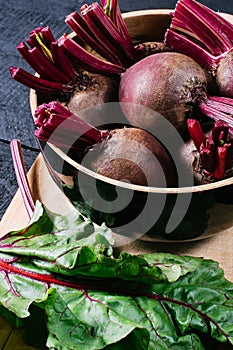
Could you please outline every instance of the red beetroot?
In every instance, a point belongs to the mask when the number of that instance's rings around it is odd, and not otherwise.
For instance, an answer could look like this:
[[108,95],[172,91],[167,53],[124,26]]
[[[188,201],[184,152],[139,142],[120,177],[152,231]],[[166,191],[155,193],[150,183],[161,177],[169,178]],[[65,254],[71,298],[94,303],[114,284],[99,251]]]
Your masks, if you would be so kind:
[[138,54],[138,60],[146,57],[153,54],[163,52],[167,52],[174,51],[173,49],[169,47],[163,42],[153,41],[155,42],[145,42],[135,45],[135,48]]
[[177,178],[175,166],[168,153],[166,150],[157,139],[147,132],[138,128],[123,128],[111,131],[106,139],[101,144],[94,147],[92,151],[94,160],[91,164],[91,167],[99,174],[118,180],[128,181],[134,184],[149,186],[164,187],[177,187]]
[[80,118],[85,119],[89,123],[99,126],[113,122],[114,122],[109,114],[103,112],[103,108],[105,103],[116,102],[118,98],[118,85],[115,79],[99,74],[91,74],[87,73],[83,75],[83,80],[81,84],[77,84],[76,88],[74,92],[70,98],[67,106],[72,113],[80,115]]
[[99,130],[81,119],[59,103],[57,102],[49,102],[38,107],[35,113],[36,120],[35,121],[36,128],[35,135],[40,140],[47,141],[61,148],[66,152],[69,152],[70,156],[77,160],[77,153],[82,160],[82,164],[102,175],[116,179],[116,180],[129,181],[134,184],[164,187],[177,187],[177,177],[176,168],[166,149],[157,139],[147,132],[138,128],[123,128],[110,131],[106,130]]
[[233,97],[233,86],[232,82],[233,78],[233,53],[231,52],[232,53],[228,53],[225,57],[220,60],[217,71],[216,78],[216,82],[219,90],[222,95],[230,97]]
[[[209,117],[215,121],[222,121],[228,123],[231,134],[233,130],[233,121],[232,117],[233,111],[233,99],[219,96],[209,96],[207,92],[207,81],[206,71],[195,61],[192,58],[180,53],[174,52],[163,52],[146,57],[128,69],[122,76],[119,88],[119,98],[124,114],[131,124],[149,130],[158,126],[158,122],[162,116],[169,120],[178,130],[184,137],[187,134],[186,121],[192,114],[194,108]],[[139,105],[146,107],[144,113],[140,113]]]
[[[167,118],[177,129],[181,130],[185,129],[186,117],[187,114],[200,97],[206,97],[206,91],[207,81],[205,73],[201,67],[195,61],[188,57],[179,53],[171,52],[164,52],[155,54],[147,57],[138,62],[127,70],[122,76],[119,88],[119,100],[123,103],[123,110],[127,118],[132,125],[148,129],[156,125],[156,117],[161,115]],[[125,105],[129,103],[135,105],[141,105],[154,111],[156,113],[149,113],[143,117],[139,114],[135,113],[133,106]]]

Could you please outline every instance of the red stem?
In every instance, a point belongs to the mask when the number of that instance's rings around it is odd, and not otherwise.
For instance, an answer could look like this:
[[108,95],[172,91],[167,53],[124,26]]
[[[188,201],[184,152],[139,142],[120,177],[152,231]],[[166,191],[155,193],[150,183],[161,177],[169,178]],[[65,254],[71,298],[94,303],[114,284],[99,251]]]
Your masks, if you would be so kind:
[[65,85],[61,83],[53,82],[43,79],[31,74],[24,70],[20,68],[11,67],[9,68],[12,78],[30,88],[36,90],[42,91],[48,93],[56,93],[59,91],[65,92],[69,89]]
[[201,126],[198,120],[192,119],[188,119],[187,122],[188,129],[190,136],[192,139],[199,153],[202,143],[204,146],[206,142],[206,138],[201,128]]
[[72,80],[76,72],[72,64],[69,60],[64,53],[64,48],[59,46],[57,41],[51,43],[51,53],[53,57],[56,57],[56,65],[58,69],[64,73],[67,77],[68,82]]
[[233,25],[213,10],[194,0],[179,0],[173,13],[171,24],[165,35],[165,43],[177,51],[187,55],[191,57],[198,62],[198,63],[214,73],[217,66],[222,57],[225,57],[233,47]]
[[19,52],[26,61],[42,78],[46,78],[51,79],[56,82],[68,83],[70,81],[70,77],[65,74],[55,66],[53,62],[52,62],[45,56],[44,55],[39,48],[35,47],[31,48],[33,49],[28,49],[26,45],[22,42],[17,47],[17,48]]
[[[198,103],[198,108],[201,112],[215,121],[221,121],[227,123],[229,126],[229,132],[233,134],[233,120],[232,116],[233,112],[233,105],[228,104],[221,102],[221,96],[216,99],[214,99],[210,97],[211,98],[209,98],[205,100],[199,100]],[[223,98],[223,101],[226,101],[226,98]],[[233,103],[233,100],[230,102]]]
[[100,42],[101,41],[104,47],[111,52],[117,57],[118,61],[122,66],[127,67],[134,62],[134,57],[130,57],[130,53],[128,53],[128,47],[129,45],[120,34],[117,28],[114,23],[110,19],[110,18],[105,15],[102,9],[99,5],[92,5],[82,12],[82,15],[86,22],[95,34]]
[[[119,64],[119,61],[116,56],[113,55],[112,52],[105,48],[102,42],[103,41],[99,41],[95,34],[95,32],[91,32],[89,27],[87,25],[83,18],[76,12],[72,13],[66,17],[66,22],[73,31],[77,34],[79,38],[88,44],[89,46],[103,57],[108,60],[114,63]],[[87,26],[88,30],[85,30]]]
[[21,192],[22,196],[29,218],[31,219],[32,216],[35,208],[33,199],[29,184],[26,173],[20,141],[15,139],[11,141],[10,146],[12,155],[13,163],[17,180],[19,188]]
[[86,69],[91,72],[103,74],[119,74],[124,72],[125,68],[118,65],[113,64],[100,59],[88,52],[82,47],[73,40],[69,38],[64,34],[60,39],[60,45],[61,45],[65,48],[67,52],[75,61],[78,66],[82,68]]
[[201,164],[204,170],[209,172],[212,173],[214,169],[214,167],[215,153],[211,150],[208,148],[204,146],[203,145],[200,149],[200,154]]
[[36,116],[35,125],[36,127],[35,134],[38,139],[51,143],[62,148],[79,152],[83,152],[86,148],[102,142],[109,134],[108,130],[99,130],[80,118],[58,102],[53,101],[46,104],[46,103],[39,106],[35,112],[35,118]]
[[225,54],[216,57],[211,54],[196,42],[187,37],[184,36],[179,33],[178,33],[172,29],[170,29],[166,32],[165,37],[165,41],[166,45],[170,47],[175,49],[176,51],[184,54],[192,58],[202,66],[211,71],[212,71],[217,67],[219,62],[221,58],[225,56]]
[[101,1],[102,5],[103,9],[104,9],[104,13],[108,16],[115,25],[117,25],[117,16],[118,4],[118,0],[103,0]]
[[19,52],[24,59],[32,68],[35,72],[37,72],[42,78],[44,75],[44,70],[41,70],[41,66],[38,62],[33,59],[28,48],[25,44],[26,43],[22,42],[17,46],[18,53]]
[[[77,289],[84,292],[87,297],[89,297],[87,291],[101,291],[113,293],[117,293],[120,295],[127,295],[133,297],[139,297],[143,296],[157,301],[160,303],[162,302],[166,302],[182,306],[187,308],[198,314],[205,322],[209,322],[213,324],[228,342],[229,337],[215,320],[208,316],[193,305],[189,303],[185,302],[161,295],[162,294],[155,294],[143,291],[131,290],[124,287],[124,289],[120,288],[113,288],[110,286],[102,284],[103,285],[96,285],[89,283],[81,283],[65,281],[48,274],[41,274],[21,269],[11,263],[0,260],[0,270],[6,272],[6,274],[11,273],[23,276],[27,278],[41,282],[47,285],[53,284],[63,286],[68,288],[72,288]],[[100,302],[98,300],[94,300],[92,297],[92,301]]]
[[29,39],[26,40],[26,42],[32,47],[30,48],[37,47],[40,49],[41,49],[41,47],[37,38],[38,35],[39,37],[46,46],[47,47],[50,49],[50,46],[52,42],[56,41],[53,35],[49,26],[44,26],[46,27],[39,27],[34,29],[30,32]]
[[48,79],[52,79],[52,81],[57,82],[59,82],[65,84],[69,82],[70,78],[68,77],[61,71],[46,57],[43,54],[43,53],[36,47],[28,51],[30,55],[32,60],[34,60],[36,64],[40,66],[40,70],[42,71],[44,76]]
[[[230,37],[229,26],[229,22],[224,19],[219,15],[215,12],[207,7],[193,0],[179,0],[178,4],[177,4],[175,13],[174,22],[172,21],[172,27],[173,23],[178,24],[178,28],[181,32],[184,27],[184,32],[199,39],[215,56],[217,56],[225,51],[229,50],[232,46],[232,41],[228,38],[228,33]],[[178,17],[178,23],[176,20]],[[179,23],[181,25],[179,28]]]
[[216,157],[216,161],[213,174],[214,178],[218,180],[223,178],[226,168],[227,150],[227,146],[225,146],[219,147],[221,146],[217,147]]

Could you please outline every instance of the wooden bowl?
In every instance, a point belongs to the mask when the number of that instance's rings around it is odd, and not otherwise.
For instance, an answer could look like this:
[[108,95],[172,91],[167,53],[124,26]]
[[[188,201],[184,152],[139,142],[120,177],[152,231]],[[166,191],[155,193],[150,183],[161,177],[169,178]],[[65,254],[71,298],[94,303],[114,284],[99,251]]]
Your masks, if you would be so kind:
[[[98,174],[77,163],[58,148],[50,144],[45,145],[41,142],[41,150],[51,175],[55,182],[59,185],[66,195],[78,209],[91,218],[97,224],[104,222],[116,232],[127,237],[131,240],[139,238],[144,240],[173,242],[179,240],[189,241],[208,237],[219,232],[222,227],[233,226],[231,215],[233,200],[233,177],[209,184],[175,188],[163,188],[139,186],[111,179]],[[149,10],[129,12],[124,14],[124,19],[134,42],[157,41],[162,41],[164,34],[170,23],[169,12],[172,10]],[[39,104],[43,102],[43,96],[31,89],[30,94],[30,103],[32,115]],[[116,198],[121,198],[124,203],[124,198],[130,198],[129,202],[125,203],[118,211],[111,207]],[[219,201],[224,202],[227,193],[228,205],[223,206],[216,203]],[[229,20],[233,21],[233,16],[222,14]],[[79,178],[81,178],[82,190],[80,187]]]

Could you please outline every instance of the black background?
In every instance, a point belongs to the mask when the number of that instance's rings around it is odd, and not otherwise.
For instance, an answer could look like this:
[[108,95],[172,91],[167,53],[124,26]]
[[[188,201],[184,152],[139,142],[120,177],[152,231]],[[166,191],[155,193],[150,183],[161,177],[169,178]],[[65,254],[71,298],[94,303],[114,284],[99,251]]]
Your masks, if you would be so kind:
[[[25,164],[28,170],[36,158],[38,153],[37,145],[34,136],[34,130],[29,103],[29,89],[11,79],[9,72],[9,66],[22,67],[29,71],[29,67],[17,52],[16,46],[19,42],[24,41],[30,31],[35,28],[42,25],[49,25],[56,38],[69,30],[64,21],[65,16],[75,10],[79,10],[81,6],[85,2],[74,0],[32,0],[28,1],[10,0],[0,0],[0,218],[1,218],[15,193],[17,186],[12,163],[9,145],[10,140],[14,138],[20,139],[22,143],[25,160]],[[162,8],[173,9],[177,1],[170,0],[119,0],[119,6],[123,12],[142,9]],[[227,0],[221,1],[217,0],[205,1],[203,0],[202,3],[217,11],[233,13],[233,4],[232,0]],[[93,1],[87,1],[88,5]]]

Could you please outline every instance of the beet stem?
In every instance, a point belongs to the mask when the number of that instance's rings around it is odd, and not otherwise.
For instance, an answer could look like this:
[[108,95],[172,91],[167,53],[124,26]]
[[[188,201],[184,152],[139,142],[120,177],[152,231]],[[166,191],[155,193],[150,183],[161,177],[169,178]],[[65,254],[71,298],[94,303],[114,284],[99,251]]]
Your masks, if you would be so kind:
[[207,51],[201,46],[199,44],[184,36],[179,33],[175,32],[173,29],[169,29],[166,33],[165,35],[165,39],[164,41],[166,45],[172,48],[177,52],[179,52],[188,56],[192,58],[197,62],[203,67],[204,67],[210,71],[214,71],[218,65],[219,62],[221,58],[225,56],[225,54],[220,56],[215,57]]
[[87,51],[77,43],[73,40],[69,38],[64,34],[59,40],[61,46],[63,46],[68,54],[69,55],[76,61],[76,64],[85,69],[91,72],[103,74],[119,74],[124,72],[125,68],[121,66],[110,63],[98,58]]
[[[47,104],[45,103],[39,106],[35,112],[35,127],[36,125],[35,136],[39,139],[48,142],[67,150],[71,150],[79,152],[83,152],[87,148],[101,142],[108,136],[109,132],[104,130],[99,130],[80,118],[58,102],[52,101]],[[74,144],[70,144],[72,140]]]
[[39,27],[30,32],[30,37],[26,41],[31,48],[30,50],[25,43],[21,42],[17,47],[18,51],[26,61],[35,71],[39,76],[35,77],[21,68],[17,69],[11,67],[10,70],[12,78],[21,83],[33,89],[44,92],[52,93],[60,91],[63,92],[70,90],[69,84],[75,75],[76,74],[76,70],[73,65],[71,60],[66,56],[64,48],[60,47],[59,42],[54,39],[51,29],[48,27]]
[[[119,60],[112,53],[112,52],[107,49],[102,45],[101,40],[100,42],[93,31],[92,33],[84,20],[77,12],[74,12],[67,16],[65,21],[68,26],[77,34],[79,38],[88,44],[89,46],[103,57],[108,60],[112,62],[112,63],[119,64]],[[86,27],[87,25],[88,30],[87,32]]]
[[57,41],[55,41],[51,43],[51,52],[53,57],[56,57],[56,64],[57,68],[61,70],[67,77],[67,82],[71,81],[76,73],[76,71],[73,66],[71,62],[65,54],[64,52],[64,48],[59,46]]
[[24,70],[20,68],[16,68],[11,66],[9,69],[12,78],[26,86],[30,88],[35,90],[39,90],[48,93],[56,93],[59,91],[63,92],[67,92],[67,87],[61,83],[53,82],[43,79],[31,74]]
[[82,15],[91,29],[106,48],[115,53],[121,63],[125,68],[134,63],[136,59],[136,50],[135,50],[131,40],[126,40],[124,36],[122,36],[117,27],[111,20],[104,12],[102,8],[96,3],[94,3],[84,10],[82,11]]
[[121,66],[126,69],[138,60],[138,53],[133,44],[127,28],[121,14],[117,0],[102,0],[102,8],[96,1],[90,5],[84,4],[80,10],[81,14],[79,15],[76,11],[66,17],[66,22],[77,35],[94,50],[99,54],[110,62],[117,65]]
[[19,188],[29,217],[31,219],[32,216],[35,208],[33,199],[29,184],[26,173],[20,141],[18,140],[13,139],[10,144],[11,152],[16,176]]
[[214,127],[212,130],[212,138],[214,143],[218,145],[219,145],[220,142],[224,142],[223,143],[227,142],[227,137],[229,132],[229,128],[228,124],[221,121],[217,121],[219,122],[216,122]]
[[54,55],[52,55],[51,46],[52,42],[48,43],[49,47],[45,46],[43,35],[40,30],[34,30],[35,39],[31,44],[35,43],[31,49],[28,49],[25,43],[21,42],[17,47],[18,51],[30,66],[43,78],[50,79],[57,82],[68,83],[72,77],[66,75],[63,70],[56,67],[57,57],[55,56],[58,50],[54,51]]
[[187,55],[191,57],[204,67],[214,72],[220,60],[227,55],[233,46],[233,25],[213,10],[194,0],[179,0],[173,13],[171,24],[165,35],[164,42],[176,51]]
[[201,126],[198,120],[192,119],[188,119],[187,122],[188,130],[191,137],[199,153],[201,145],[206,143],[206,138],[201,128]]
[[[233,43],[229,36],[231,35],[233,39],[233,28],[228,21],[224,19],[218,14],[214,11],[198,2],[194,0],[180,0],[177,5],[176,9],[177,13],[177,17],[175,14],[174,23],[178,22],[182,27],[177,30],[184,28],[188,34],[192,36],[197,38],[200,42],[208,48],[209,52],[212,52],[216,57],[223,52],[229,50],[232,46]],[[182,14],[186,14],[182,22]]]
[[208,172],[212,173],[214,169],[214,163],[215,157],[213,151],[209,149],[203,145],[200,148],[200,158],[202,167]]
[[57,68],[56,67],[52,62],[48,60],[48,58],[43,55],[39,49],[36,47],[28,51],[31,56],[31,59],[35,61],[36,64],[40,67],[40,71],[44,72],[43,73],[43,77],[47,77],[45,78],[56,82],[60,82],[64,84],[68,83],[71,79],[68,77]]
[[43,42],[49,50],[50,48],[51,43],[55,41],[55,39],[49,26],[42,27],[42,26],[32,30],[29,35],[29,39],[25,40],[30,44],[31,47],[39,47],[37,48],[41,49],[41,42]]
[[[225,104],[229,106],[233,106],[233,99],[228,97],[218,96],[210,96],[208,97],[209,101],[215,101],[220,103]],[[231,115],[233,112],[233,108],[231,111]]]
[[222,178],[223,178],[226,168],[227,149],[227,147],[225,146],[220,146],[218,147],[217,148],[216,157],[216,161],[213,173],[214,178],[218,180]]
[[117,20],[118,4],[118,0],[101,0],[104,11],[105,14],[110,18],[113,23],[117,26]]
[[187,122],[189,132],[192,139],[199,153],[201,167],[203,171],[207,176],[212,177],[216,180],[219,180],[224,177],[225,171],[228,170],[231,163],[233,159],[233,139],[230,138],[231,136],[229,132],[229,125],[221,121],[216,121],[212,129],[210,134],[206,137],[201,128],[200,121],[193,119],[188,119]]
[[[201,112],[215,121],[220,121],[224,122],[228,124],[230,133],[233,133],[233,117],[232,119],[233,110],[232,106],[227,105],[210,99],[209,98],[205,100],[199,100],[198,103],[198,108]],[[220,101],[220,97],[219,100]]]

